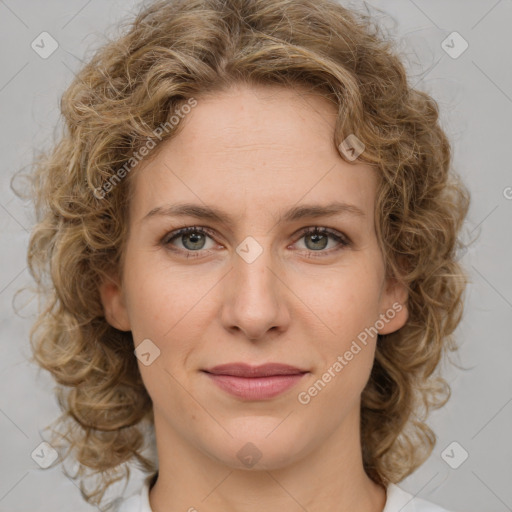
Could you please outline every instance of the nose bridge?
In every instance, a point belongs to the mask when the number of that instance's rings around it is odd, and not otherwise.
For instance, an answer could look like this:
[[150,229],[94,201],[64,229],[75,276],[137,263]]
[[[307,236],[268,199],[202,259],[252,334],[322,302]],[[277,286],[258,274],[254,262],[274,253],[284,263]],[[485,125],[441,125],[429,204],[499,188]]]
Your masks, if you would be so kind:
[[287,321],[288,317],[282,295],[282,287],[277,276],[276,261],[270,247],[264,244],[263,238],[258,241],[251,237],[247,237],[237,248],[236,252],[233,256],[233,269],[227,277],[230,281],[224,301],[222,318],[226,328],[231,329],[237,328],[245,333],[248,338],[255,339],[262,337],[270,329],[275,328],[282,329]]

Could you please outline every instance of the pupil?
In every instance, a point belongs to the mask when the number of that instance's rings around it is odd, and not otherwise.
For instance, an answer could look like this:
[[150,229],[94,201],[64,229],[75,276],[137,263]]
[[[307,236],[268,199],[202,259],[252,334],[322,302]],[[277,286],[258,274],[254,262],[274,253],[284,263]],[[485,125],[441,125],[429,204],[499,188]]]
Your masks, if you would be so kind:
[[[201,243],[202,241],[204,246],[204,240],[200,239],[204,236],[200,233],[193,233],[185,236],[185,240],[190,240],[192,244],[192,247],[188,247],[188,248],[199,249],[202,247]],[[187,246],[187,243],[183,245]],[[199,244],[199,247],[196,245]]]
[[314,234],[309,236],[312,238],[314,244],[320,242],[322,246],[318,247],[318,246],[312,249],[322,249],[326,247],[327,242],[327,238],[325,235],[319,234]]

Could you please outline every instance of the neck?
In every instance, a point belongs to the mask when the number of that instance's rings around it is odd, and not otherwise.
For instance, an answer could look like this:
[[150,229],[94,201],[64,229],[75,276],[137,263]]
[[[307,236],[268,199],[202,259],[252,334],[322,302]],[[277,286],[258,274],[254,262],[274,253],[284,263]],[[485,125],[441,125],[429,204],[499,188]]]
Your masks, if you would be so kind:
[[386,501],[386,491],[367,476],[363,468],[359,437],[359,417],[347,418],[343,428],[339,430],[308,454],[297,456],[295,461],[285,466],[276,464],[265,469],[237,469],[212,458],[196,447],[183,442],[183,437],[169,429],[168,425],[155,414],[155,427],[159,464],[158,478],[149,495],[152,512],[162,512],[170,510],[180,510],[194,512],[280,512],[284,510],[291,512],[322,512],[326,510],[340,512],[382,512]]

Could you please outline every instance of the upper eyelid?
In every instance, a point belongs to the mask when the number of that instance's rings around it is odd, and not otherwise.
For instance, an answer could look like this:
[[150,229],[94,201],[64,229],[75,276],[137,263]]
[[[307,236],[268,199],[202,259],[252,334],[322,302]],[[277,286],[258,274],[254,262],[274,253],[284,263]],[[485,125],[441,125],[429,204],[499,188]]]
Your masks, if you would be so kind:
[[211,228],[207,228],[202,226],[188,226],[179,228],[166,232],[162,239],[163,241],[167,240],[170,241],[181,236],[182,236],[188,232],[194,232],[194,230],[205,234],[212,238],[215,236],[211,233],[215,232]]

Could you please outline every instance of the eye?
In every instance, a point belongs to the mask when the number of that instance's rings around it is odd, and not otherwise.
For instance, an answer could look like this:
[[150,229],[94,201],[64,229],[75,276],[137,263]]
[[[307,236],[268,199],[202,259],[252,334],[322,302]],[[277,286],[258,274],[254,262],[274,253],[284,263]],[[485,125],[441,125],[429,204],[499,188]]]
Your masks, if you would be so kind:
[[[174,246],[176,251],[195,252],[214,248],[212,244],[208,247],[206,243],[209,238],[213,243],[213,241],[207,230],[201,227],[192,226],[180,229],[165,236],[162,242],[165,246]],[[176,240],[181,242],[182,247],[176,246],[172,243]]]
[[[215,248],[215,243],[213,239],[213,234],[206,228],[195,226],[191,226],[174,231],[165,235],[161,242],[167,249],[180,253],[185,254],[187,258],[195,258],[201,256],[201,251],[207,251]],[[317,257],[327,255],[351,245],[350,240],[343,234],[329,228],[315,226],[303,229],[295,244],[301,240],[305,241],[305,248],[300,248],[297,250],[310,253],[311,257]],[[336,242],[333,247],[328,248],[330,240]]]
[[[323,227],[310,227],[302,231],[299,240],[304,240],[305,250],[312,253],[322,253],[317,256],[323,255],[326,253],[330,254],[331,252],[339,250],[350,245],[350,240],[344,235],[336,231]],[[331,247],[327,250],[323,250],[328,247],[330,239],[335,241],[334,247]]]

